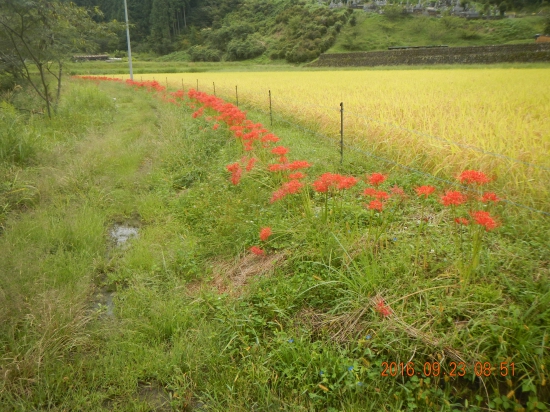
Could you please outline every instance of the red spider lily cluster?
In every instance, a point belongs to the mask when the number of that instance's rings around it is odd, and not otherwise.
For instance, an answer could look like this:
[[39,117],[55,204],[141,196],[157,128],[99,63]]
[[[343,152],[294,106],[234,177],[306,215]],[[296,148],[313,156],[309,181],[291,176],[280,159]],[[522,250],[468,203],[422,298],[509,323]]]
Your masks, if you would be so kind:
[[351,176],[346,176],[338,174],[330,173],[325,173],[317,179],[312,185],[315,191],[322,193],[330,192],[328,191],[333,190],[339,190],[348,189],[356,185],[358,181],[355,177]]
[[392,312],[390,307],[386,305],[385,300],[381,299],[375,304],[375,309],[382,317],[386,317],[390,316]]
[[[245,174],[253,171],[259,165],[267,171],[280,174],[280,187],[273,192],[269,202],[274,203],[290,195],[300,193],[305,186],[310,185],[315,192],[333,195],[356,187],[360,181],[357,177],[325,172],[309,183],[302,181],[307,177],[302,171],[312,166],[307,160],[288,160],[291,150],[287,147],[280,145],[280,138],[270,132],[260,123],[255,123],[247,118],[246,114],[237,107],[217,97],[191,89],[186,95],[182,90],[167,93],[166,88],[155,81],[138,82],[127,80],[126,84],[136,89],[144,89],[159,96],[163,101],[178,105],[183,102],[195,110],[192,115],[193,119],[203,117],[206,111],[216,114],[205,117],[205,121],[213,121],[212,130],[228,130],[242,144],[243,150],[247,155],[238,161],[226,166],[232,185],[238,185]],[[455,190],[448,190],[438,196],[440,203],[446,207],[451,207],[453,212],[463,211],[465,216],[457,216],[453,218],[456,224],[466,226],[480,225],[488,232],[500,226],[498,220],[486,210],[475,210],[483,208],[489,209],[501,200],[494,192],[486,192],[476,198]],[[397,186],[384,190],[380,188],[388,178],[387,174],[376,172],[362,178],[370,187],[359,189],[363,196],[369,198],[367,203],[363,204],[365,208],[373,211],[382,212],[388,202],[395,198],[403,200],[408,197],[404,190]],[[460,183],[477,187],[487,184],[492,180],[481,171],[465,170],[456,177]],[[414,189],[418,198],[427,199],[438,191],[434,186],[423,185]],[[391,309],[381,300],[376,305],[376,311],[385,317],[391,315]],[[260,241],[267,242],[272,233],[271,227],[263,227],[259,234]],[[83,76],[80,78],[89,80],[122,82],[121,79],[105,77]],[[270,158],[259,151],[265,151],[278,157],[276,163],[262,165],[262,159]],[[266,254],[265,250],[257,246],[253,246],[248,250],[255,255],[262,256]]]
[[265,227],[261,229],[259,236],[260,240],[266,242],[268,239],[272,234],[272,229],[269,227]]

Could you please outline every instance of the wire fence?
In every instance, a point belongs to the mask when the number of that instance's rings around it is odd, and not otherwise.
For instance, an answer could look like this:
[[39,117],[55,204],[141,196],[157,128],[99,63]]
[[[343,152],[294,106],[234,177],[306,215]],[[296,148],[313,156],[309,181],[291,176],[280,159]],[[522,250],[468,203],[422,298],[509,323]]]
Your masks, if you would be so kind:
[[[346,119],[350,116],[386,127],[393,130],[397,130],[417,136],[437,141],[447,145],[475,152],[485,156],[489,156],[512,163],[520,164],[529,168],[538,170],[542,172],[550,172],[550,167],[537,164],[508,156],[503,154],[485,150],[476,146],[455,141],[426,133],[374,118],[348,111],[344,112],[343,103],[339,107],[324,105],[304,105],[311,108],[328,110],[337,114],[341,122],[341,141],[336,140],[336,135],[332,137],[293,121],[273,110],[272,100],[273,96],[270,89],[265,96],[269,109],[267,110],[257,104],[251,103],[253,100],[243,103],[243,96],[239,94],[237,85],[234,91],[218,86],[213,83],[210,90],[202,90],[208,93],[218,94],[226,100],[238,106],[256,110],[270,117],[271,126],[273,123],[274,115],[277,122],[286,124],[291,127],[336,145],[343,157],[344,149],[352,151],[395,166],[430,179],[461,188],[466,191],[472,192],[481,195],[482,192],[454,181],[439,177],[418,168],[409,166],[368,150],[346,143],[344,137],[344,128]],[[549,212],[507,199],[502,199],[502,202],[545,216],[550,216]],[[198,78],[194,84],[185,83],[182,78],[182,86],[184,90],[192,88],[200,91]]]

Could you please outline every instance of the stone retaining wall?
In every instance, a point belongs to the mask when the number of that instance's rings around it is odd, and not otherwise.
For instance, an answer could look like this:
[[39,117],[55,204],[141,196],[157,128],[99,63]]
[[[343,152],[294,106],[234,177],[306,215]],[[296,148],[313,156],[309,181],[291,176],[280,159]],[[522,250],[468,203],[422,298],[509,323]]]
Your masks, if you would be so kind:
[[317,61],[313,62],[309,66],[320,67],[326,66],[333,67],[358,66],[405,65],[457,64],[475,64],[513,62],[550,62],[550,43],[485,46],[445,47],[424,48],[382,51],[364,52],[322,54]]

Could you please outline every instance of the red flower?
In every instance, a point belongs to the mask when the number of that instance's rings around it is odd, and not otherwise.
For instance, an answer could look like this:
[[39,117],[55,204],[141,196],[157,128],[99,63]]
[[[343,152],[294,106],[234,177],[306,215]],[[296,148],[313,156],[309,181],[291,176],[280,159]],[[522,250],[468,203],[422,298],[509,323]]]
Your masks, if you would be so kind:
[[259,236],[261,241],[267,241],[267,239],[271,236],[272,232],[271,228],[269,227],[265,227],[261,229]]
[[374,188],[369,188],[365,189],[363,193],[365,196],[374,197],[377,199],[387,199],[390,197],[388,193],[384,191],[379,191]]
[[272,172],[276,172],[284,170],[286,170],[286,165],[278,164],[273,164],[268,167],[268,170]]
[[306,161],[299,161],[299,160],[288,164],[287,167],[290,170],[296,170],[301,169],[308,168],[312,165]]
[[369,188],[371,187],[367,188],[366,188],[363,193],[366,196],[370,196],[375,197],[377,193],[377,190],[374,188]]
[[281,146],[280,146],[273,148],[271,151],[271,153],[281,156],[282,156],[286,155],[289,151],[289,149],[285,147]]
[[374,173],[367,177],[367,178],[370,184],[377,186],[384,182],[387,178],[387,175],[384,175],[380,173]]
[[217,130],[219,128],[219,124],[217,123],[213,125],[213,130]]
[[406,198],[407,196],[402,188],[401,188],[396,185],[393,186],[395,187],[392,187],[390,191],[391,191],[392,194],[400,196],[402,198]]
[[379,200],[372,200],[367,207],[368,209],[382,211],[384,206],[384,203]]
[[260,256],[265,255],[265,251],[260,248],[256,246],[252,246],[249,250],[254,254]]
[[239,182],[242,175],[242,171],[241,167],[239,163],[235,163],[231,164],[226,167],[228,171],[232,173],[232,175],[231,180],[233,185],[237,185]]
[[337,184],[337,188],[340,190],[344,189],[348,189],[354,186],[358,181],[355,177],[349,176],[341,176]]
[[234,163],[227,166],[226,167],[227,170],[231,172],[234,172],[240,168],[240,164],[238,163]]
[[251,171],[254,166],[254,165],[257,161],[257,159],[255,158],[251,158],[250,160],[249,158],[247,165],[246,164],[246,169],[247,171]]
[[499,226],[499,225],[495,220],[488,212],[482,211],[477,211],[475,212],[470,212],[470,214],[476,223],[482,226],[484,226],[487,231],[492,230]]
[[469,220],[463,217],[458,217],[454,219],[455,223],[467,226],[470,222]]
[[444,206],[457,205],[455,206],[462,204],[467,201],[467,196],[457,191],[447,191],[444,196],[441,197],[441,201]]
[[472,170],[466,170],[461,173],[457,178],[461,183],[472,184],[477,184],[481,185],[489,182],[490,180],[483,172]]
[[420,196],[424,195],[425,197],[426,198],[435,191],[435,187],[427,185],[425,186],[421,186],[415,189],[415,190],[419,197]]
[[383,299],[380,299],[377,303],[375,309],[378,313],[384,317],[391,315],[391,309],[385,303]]
[[329,173],[324,173],[318,180],[313,183],[313,188],[318,192],[324,193],[328,191],[331,187],[335,187],[340,190],[345,189],[352,187],[357,183],[357,179],[351,176],[345,176],[337,174]]
[[278,142],[280,139],[274,135],[270,133],[265,135],[261,138],[261,141],[265,143],[270,142]]
[[289,194],[293,194],[298,193],[303,186],[303,184],[297,180],[291,180],[291,181],[284,183],[281,188],[274,192],[270,201],[272,203],[283,198],[284,197]]
[[302,183],[297,180],[291,180],[283,185],[283,186],[289,195],[290,194],[298,193],[303,186],[303,183]]
[[487,192],[483,194],[483,195],[480,199],[481,201],[485,203],[488,202],[499,202],[501,199],[497,197],[497,196],[495,193],[491,192]]
[[289,174],[288,177],[291,179],[301,179],[307,176],[300,172],[296,172],[296,173]]

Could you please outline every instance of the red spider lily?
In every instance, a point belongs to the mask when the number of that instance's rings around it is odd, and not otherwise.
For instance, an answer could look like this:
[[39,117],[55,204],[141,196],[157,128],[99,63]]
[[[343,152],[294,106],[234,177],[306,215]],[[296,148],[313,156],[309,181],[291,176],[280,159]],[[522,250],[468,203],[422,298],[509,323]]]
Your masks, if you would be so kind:
[[367,196],[375,197],[377,193],[377,189],[369,187],[370,188],[366,188],[363,193],[366,197]]
[[383,299],[380,299],[377,303],[375,307],[375,309],[378,313],[384,317],[391,315],[391,311],[390,307],[386,305]]
[[281,156],[282,156],[286,155],[289,151],[289,149],[285,147],[281,146],[280,146],[273,148],[271,151],[271,153]]
[[270,142],[278,142],[280,139],[274,135],[270,133],[265,135],[261,138],[261,141],[265,143]]
[[269,172],[270,171],[273,172],[277,172],[282,171],[287,169],[286,165],[280,164],[273,164],[268,167]]
[[382,199],[386,200],[390,197],[388,193],[384,191],[379,191],[374,188],[366,188],[363,193],[365,196],[374,197],[377,199]]
[[354,177],[350,176],[342,176],[339,180],[337,184],[337,187],[339,190],[348,189],[352,187],[357,184],[358,180]]
[[257,159],[256,158],[252,158],[250,159],[249,159],[247,164],[246,167],[246,171],[251,171],[254,166],[254,165],[257,161]]
[[402,198],[406,198],[407,196],[403,189],[399,187],[396,185],[394,185],[390,190],[393,195],[396,195],[401,197]]
[[306,161],[296,160],[298,161],[294,161],[288,164],[287,167],[290,170],[296,170],[303,169],[311,167],[311,164]]
[[371,210],[375,210],[382,211],[384,206],[384,203],[379,200],[372,200],[366,207]]
[[233,185],[237,185],[239,182],[242,175],[242,171],[241,167],[239,163],[234,163],[227,166],[226,167],[227,170],[232,173],[232,175],[231,180]]
[[496,194],[492,192],[485,192],[480,199],[483,203],[492,202],[498,202],[502,199],[498,198]]
[[205,109],[201,108],[199,109],[195,112],[192,115],[193,118],[196,118],[202,116],[202,115],[204,111],[204,110]]
[[380,173],[372,173],[371,175],[367,177],[368,182],[374,186],[377,186],[384,182],[387,178],[387,175],[384,175]]
[[486,231],[489,231],[494,229],[500,225],[495,221],[495,220],[488,212],[484,211],[477,211],[473,212],[470,212],[470,214],[476,223],[480,225],[485,227]]
[[269,227],[265,227],[261,229],[259,236],[261,241],[267,241],[269,237],[270,237],[272,233],[272,229]]
[[466,226],[470,224],[470,221],[467,219],[463,217],[458,217],[454,219],[455,223]]
[[296,173],[289,174],[288,177],[291,179],[301,179],[307,176],[300,172],[296,172]]
[[329,173],[324,173],[319,179],[312,184],[314,189],[318,192],[325,193],[331,188],[336,188],[340,190],[345,189],[352,187],[357,183],[357,179],[351,176],[345,176],[337,174]]
[[425,198],[426,198],[435,191],[435,187],[427,185],[423,186],[421,186],[416,188],[415,190],[418,196],[425,196]]
[[212,130],[217,130],[219,128],[219,124],[217,123],[215,124],[214,124],[212,128],[214,129]]
[[482,185],[489,182],[490,180],[483,172],[472,170],[466,170],[461,173],[457,178],[461,183],[472,184],[477,184]]
[[249,250],[254,254],[258,256],[260,256],[265,255],[265,251],[260,248],[256,246],[252,246]]
[[284,183],[281,188],[274,192],[270,201],[272,203],[285,197],[286,195],[298,193],[303,186],[303,184],[297,180],[291,180],[291,181]]
[[288,163],[288,159],[284,156],[281,156],[278,161],[280,161],[278,162],[284,164]]
[[467,196],[457,191],[447,191],[444,196],[441,196],[441,203],[445,206],[450,206],[452,205],[457,206],[464,203],[467,200]]

